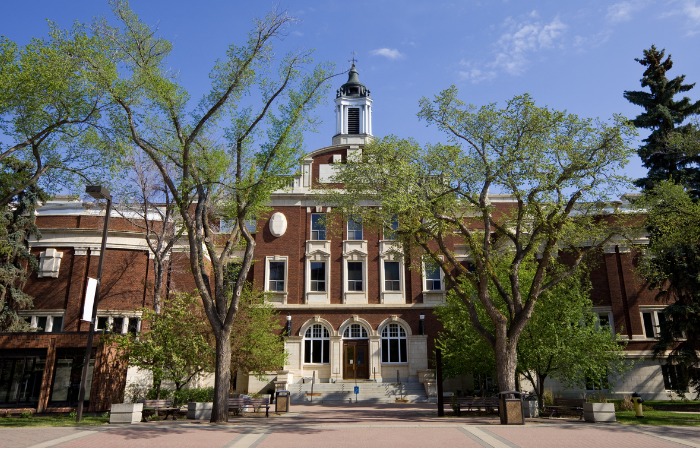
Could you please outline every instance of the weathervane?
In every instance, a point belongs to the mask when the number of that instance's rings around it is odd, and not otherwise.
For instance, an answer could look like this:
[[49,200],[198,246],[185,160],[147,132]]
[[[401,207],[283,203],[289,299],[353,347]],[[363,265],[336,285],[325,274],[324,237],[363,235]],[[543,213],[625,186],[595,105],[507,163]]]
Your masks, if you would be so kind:
[[352,65],[355,65],[355,62],[357,62],[356,55],[356,53],[353,49],[352,54],[352,59],[347,61],[352,63]]

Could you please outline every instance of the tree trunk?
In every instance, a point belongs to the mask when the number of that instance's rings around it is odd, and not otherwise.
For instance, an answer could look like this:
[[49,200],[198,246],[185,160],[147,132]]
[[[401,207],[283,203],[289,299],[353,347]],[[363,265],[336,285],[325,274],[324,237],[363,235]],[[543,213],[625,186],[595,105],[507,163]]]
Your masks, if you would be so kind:
[[214,400],[211,417],[211,423],[226,423],[228,420],[228,401],[230,386],[230,370],[231,358],[230,333],[216,333],[216,359]]
[[516,387],[515,377],[517,362],[517,342],[513,342],[509,340],[504,326],[501,330],[498,330],[496,334],[495,345],[496,369],[499,391],[514,391]]
[[546,376],[547,375],[542,376],[538,374],[537,389],[538,406],[540,410],[544,410],[544,387]]

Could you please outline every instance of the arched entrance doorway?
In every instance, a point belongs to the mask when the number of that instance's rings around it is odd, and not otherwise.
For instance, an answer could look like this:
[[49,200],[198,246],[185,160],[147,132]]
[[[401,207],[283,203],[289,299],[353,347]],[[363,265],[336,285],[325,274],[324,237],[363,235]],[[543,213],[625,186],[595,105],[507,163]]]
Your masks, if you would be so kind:
[[367,330],[361,324],[351,324],[345,330],[343,334],[343,379],[349,380],[352,379],[369,379],[369,343]]

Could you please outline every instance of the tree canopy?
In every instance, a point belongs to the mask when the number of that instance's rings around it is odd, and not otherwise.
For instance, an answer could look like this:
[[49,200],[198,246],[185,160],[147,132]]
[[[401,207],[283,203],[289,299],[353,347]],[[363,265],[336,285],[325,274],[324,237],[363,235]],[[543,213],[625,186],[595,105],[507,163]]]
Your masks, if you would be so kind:
[[[700,194],[700,149],[697,144],[698,127],[686,121],[700,112],[700,101],[691,101],[689,97],[682,97],[679,101],[675,99],[678,95],[691,90],[696,83],[684,84],[685,74],[669,79],[667,73],[674,67],[670,54],[665,58],[665,50],[659,50],[653,45],[648,49],[643,51],[644,56],[635,60],[645,68],[640,85],[650,91],[624,91],[624,97],[630,102],[645,109],[633,120],[634,126],[651,130],[638,152],[644,166],[648,169],[647,176],[636,181],[637,186],[650,190],[657,182],[669,180],[688,186],[695,195]],[[695,136],[695,144],[691,149],[673,142],[674,133],[678,138],[684,135]]]
[[[591,300],[589,296],[590,282],[582,277],[586,270],[581,269],[551,289],[543,293],[518,343],[517,352],[518,359],[517,372],[531,382],[541,406],[546,378],[554,378],[566,386],[585,386],[587,379],[602,380],[624,371],[623,347],[612,333],[609,327],[600,327],[593,313]],[[446,305],[435,310],[444,327],[437,344],[443,353],[443,361],[449,375],[470,373],[489,374],[495,372],[495,358],[493,350],[474,329],[465,306],[455,295],[449,294]],[[533,264],[523,264],[521,275],[527,281],[533,274]],[[503,278],[508,272],[505,267],[498,270]],[[485,317],[484,309],[477,305],[480,317]],[[464,290],[473,290],[473,286],[465,285]],[[490,291],[496,289],[492,284]]]
[[[313,125],[312,110],[322,97],[330,75],[329,68],[321,64],[311,68],[310,52],[301,51],[278,57],[272,47],[293,19],[285,14],[273,13],[257,22],[242,44],[232,44],[210,72],[212,84],[208,93],[192,108],[188,94],[169,69],[167,57],[173,46],[140,20],[125,2],[113,2],[114,13],[120,21],[118,28],[99,20],[92,28],[99,39],[88,49],[71,46],[90,68],[90,79],[106,91],[116,110],[111,114],[112,125],[123,149],[136,146],[150,159],[159,171],[176,207],[187,238],[190,255],[190,268],[216,342],[215,395],[212,422],[227,421],[231,358],[231,332],[254,255],[255,241],[245,222],[262,214],[268,207],[269,193],[286,185],[288,175],[296,170],[301,151],[303,132]],[[83,42],[91,33],[83,27],[76,27],[64,44],[70,47],[72,41]],[[237,279],[227,281],[228,266],[234,262],[239,266]],[[230,232],[219,233],[219,219],[226,219],[233,225]]]
[[700,342],[700,204],[690,196],[685,188],[669,181],[664,181],[651,188],[639,202],[639,206],[646,207],[648,214],[646,224],[649,235],[649,245],[642,262],[641,271],[650,283],[650,287],[658,291],[658,297],[668,304],[662,313],[665,320],[661,323],[659,337],[655,350],[657,356],[666,359],[670,365],[679,366],[683,381],[676,388],[679,393],[684,394],[689,386],[695,390],[696,396],[700,396],[700,371],[697,367],[700,362],[699,350]]
[[[609,240],[615,232],[614,219],[604,225],[598,221],[605,213],[602,201],[625,188],[627,180],[619,174],[631,152],[629,142],[634,130],[626,120],[617,117],[609,124],[538,106],[529,95],[516,96],[500,108],[493,104],[480,107],[466,105],[458,99],[457,89],[453,86],[431,99],[421,99],[420,117],[446,133],[450,143],[421,147],[412,140],[387,137],[365,147],[361,159],[342,165],[336,178],[346,189],[333,200],[348,214],[361,214],[368,222],[389,223],[395,215],[398,219],[397,235],[404,242],[404,250],[416,266],[425,258],[439,265],[450,289],[464,303],[473,326],[494,351],[500,390],[514,390],[518,342],[540,296],[568,277],[587,254]],[[519,269],[526,261],[534,266],[532,279],[523,280]],[[506,275],[498,271],[496,261],[507,256]],[[557,264],[562,251],[568,252],[569,265]],[[369,202],[378,208],[364,208]]]

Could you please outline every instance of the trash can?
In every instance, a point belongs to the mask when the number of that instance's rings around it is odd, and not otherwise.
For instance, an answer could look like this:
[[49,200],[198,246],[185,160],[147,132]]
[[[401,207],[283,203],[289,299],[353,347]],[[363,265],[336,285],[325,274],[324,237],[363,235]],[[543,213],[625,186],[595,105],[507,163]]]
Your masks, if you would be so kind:
[[506,425],[520,425],[524,424],[523,409],[522,394],[517,391],[503,391],[499,393],[499,412],[501,424]]
[[539,417],[539,411],[537,397],[533,395],[528,395],[523,398],[523,414],[524,418],[534,418]]
[[290,402],[291,398],[290,395],[290,391],[282,390],[284,391],[277,391],[276,393],[275,412],[289,412],[290,406]]

